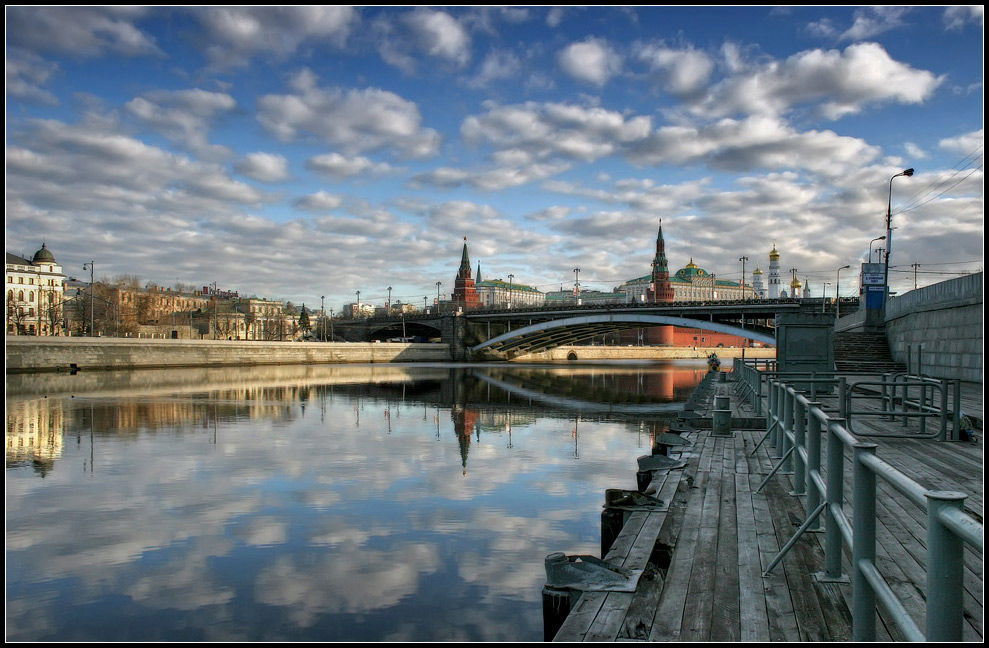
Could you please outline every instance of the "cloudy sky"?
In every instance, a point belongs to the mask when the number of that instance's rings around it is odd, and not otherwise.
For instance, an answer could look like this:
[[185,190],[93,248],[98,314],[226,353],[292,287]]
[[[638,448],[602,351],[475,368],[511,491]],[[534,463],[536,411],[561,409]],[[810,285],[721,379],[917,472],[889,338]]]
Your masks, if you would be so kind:
[[[983,7],[776,8],[103,8],[7,7],[6,250],[30,255],[45,241],[69,275],[83,276],[82,263],[95,260],[98,278],[130,274],[168,286],[179,282],[316,305],[325,294],[327,309],[351,301],[399,300],[416,303],[452,291],[464,236],[484,278],[508,278],[546,290],[572,287],[577,266],[582,287],[606,290],[649,271],[657,223],[662,218],[672,270],[691,260],[726,279],[741,278],[741,255],[765,269],[775,241],[787,276],[795,268],[817,294],[840,266],[867,261],[870,240],[884,234],[890,177],[910,166],[917,174],[893,180],[893,290],[936,282],[983,266]],[[857,294],[857,272],[843,272],[841,294]]]

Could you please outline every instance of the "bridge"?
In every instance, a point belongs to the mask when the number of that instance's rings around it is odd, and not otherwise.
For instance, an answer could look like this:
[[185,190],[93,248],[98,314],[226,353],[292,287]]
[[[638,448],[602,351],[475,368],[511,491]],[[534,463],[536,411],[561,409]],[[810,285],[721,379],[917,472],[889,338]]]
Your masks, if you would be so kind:
[[[668,325],[736,335],[766,344],[776,344],[775,323],[779,316],[789,314],[833,314],[833,301],[818,299],[791,299],[659,303],[617,303],[542,307],[508,310],[503,308],[379,317],[335,323],[338,330],[345,331],[349,338],[367,340],[417,336],[440,338],[451,345],[456,358],[469,358],[478,354],[509,357],[589,340],[595,337],[627,330]],[[847,312],[857,308],[858,298],[842,298],[840,307]]]

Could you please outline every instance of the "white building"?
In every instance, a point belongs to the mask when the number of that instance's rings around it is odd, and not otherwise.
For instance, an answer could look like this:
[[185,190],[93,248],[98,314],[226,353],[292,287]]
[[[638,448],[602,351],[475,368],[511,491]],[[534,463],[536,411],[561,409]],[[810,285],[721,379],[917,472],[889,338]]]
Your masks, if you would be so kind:
[[63,309],[65,276],[51,251],[43,244],[31,260],[6,252],[6,330],[8,335],[64,335],[65,325]]
[[482,308],[506,308],[510,307],[514,309],[543,306],[546,300],[546,294],[531,286],[497,279],[481,281],[474,284]]

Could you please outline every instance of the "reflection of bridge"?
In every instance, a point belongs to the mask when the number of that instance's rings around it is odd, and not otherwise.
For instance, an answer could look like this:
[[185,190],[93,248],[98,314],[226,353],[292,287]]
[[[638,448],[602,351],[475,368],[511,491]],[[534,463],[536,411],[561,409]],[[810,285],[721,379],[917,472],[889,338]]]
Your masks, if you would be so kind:
[[[620,331],[666,325],[730,334],[767,344],[775,344],[775,319],[781,315],[830,312],[831,304],[819,299],[797,299],[694,302],[679,302],[668,304],[613,304],[509,310],[472,310],[459,314],[406,315],[402,317],[382,317],[356,321],[350,324],[352,334],[362,335],[366,339],[383,339],[405,335],[422,335],[441,338],[459,350],[455,357],[462,357],[463,352],[488,350],[512,356],[576,343]],[[842,299],[842,310],[847,312],[857,308],[857,300]]]

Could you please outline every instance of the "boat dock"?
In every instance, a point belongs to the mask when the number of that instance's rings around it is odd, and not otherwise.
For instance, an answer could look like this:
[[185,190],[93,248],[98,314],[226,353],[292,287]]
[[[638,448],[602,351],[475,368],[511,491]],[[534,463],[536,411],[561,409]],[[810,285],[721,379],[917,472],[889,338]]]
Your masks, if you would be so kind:
[[[722,388],[712,379],[701,385],[676,434],[686,445],[671,440],[669,432],[657,434],[652,456],[639,457],[639,493],[608,491],[602,520],[603,561],[555,554],[547,557],[547,585],[543,591],[547,641],[851,641],[869,634],[880,642],[922,639],[929,623],[927,571],[928,514],[881,478],[875,493],[875,546],[873,563],[897,603],[888,609],[885,588],[864,615],[854,601],[850,549],[827,552],[826,513],[791,542],[817,502],[804,487],[804,471],[784,462],[765,421],[771,399],[763,392],[759,409],[750,404],[745,383],[731,372]],[[959,403],[977,430],[973,440],[958,441],[911,438],[857,437],[874,446],[876,456],[928,491],[957,491],[968,495],[961,506],[978,547],[959,542],[963,554],[962,585],[953,596],[960,613],[953,622],[964,641],[983,641],[983,581],[981,544],[983,503],[982,385],[961,383]],[[904,423],[879,415],[854,418],[856,434],[899,434]],[[845,481],[842,491],[847,515],[851,516],[852,449],[843,450]],[[726,397],[731,415],[730,430],[719,429],[715,417]],[[813,401],[825,409],[839,410],[836,394],[822,394]],[[825,480],[829,470],[804,459]],[[580,573],[603,573],[581,583]],[[898,614],[911,618],[904,628]]]

